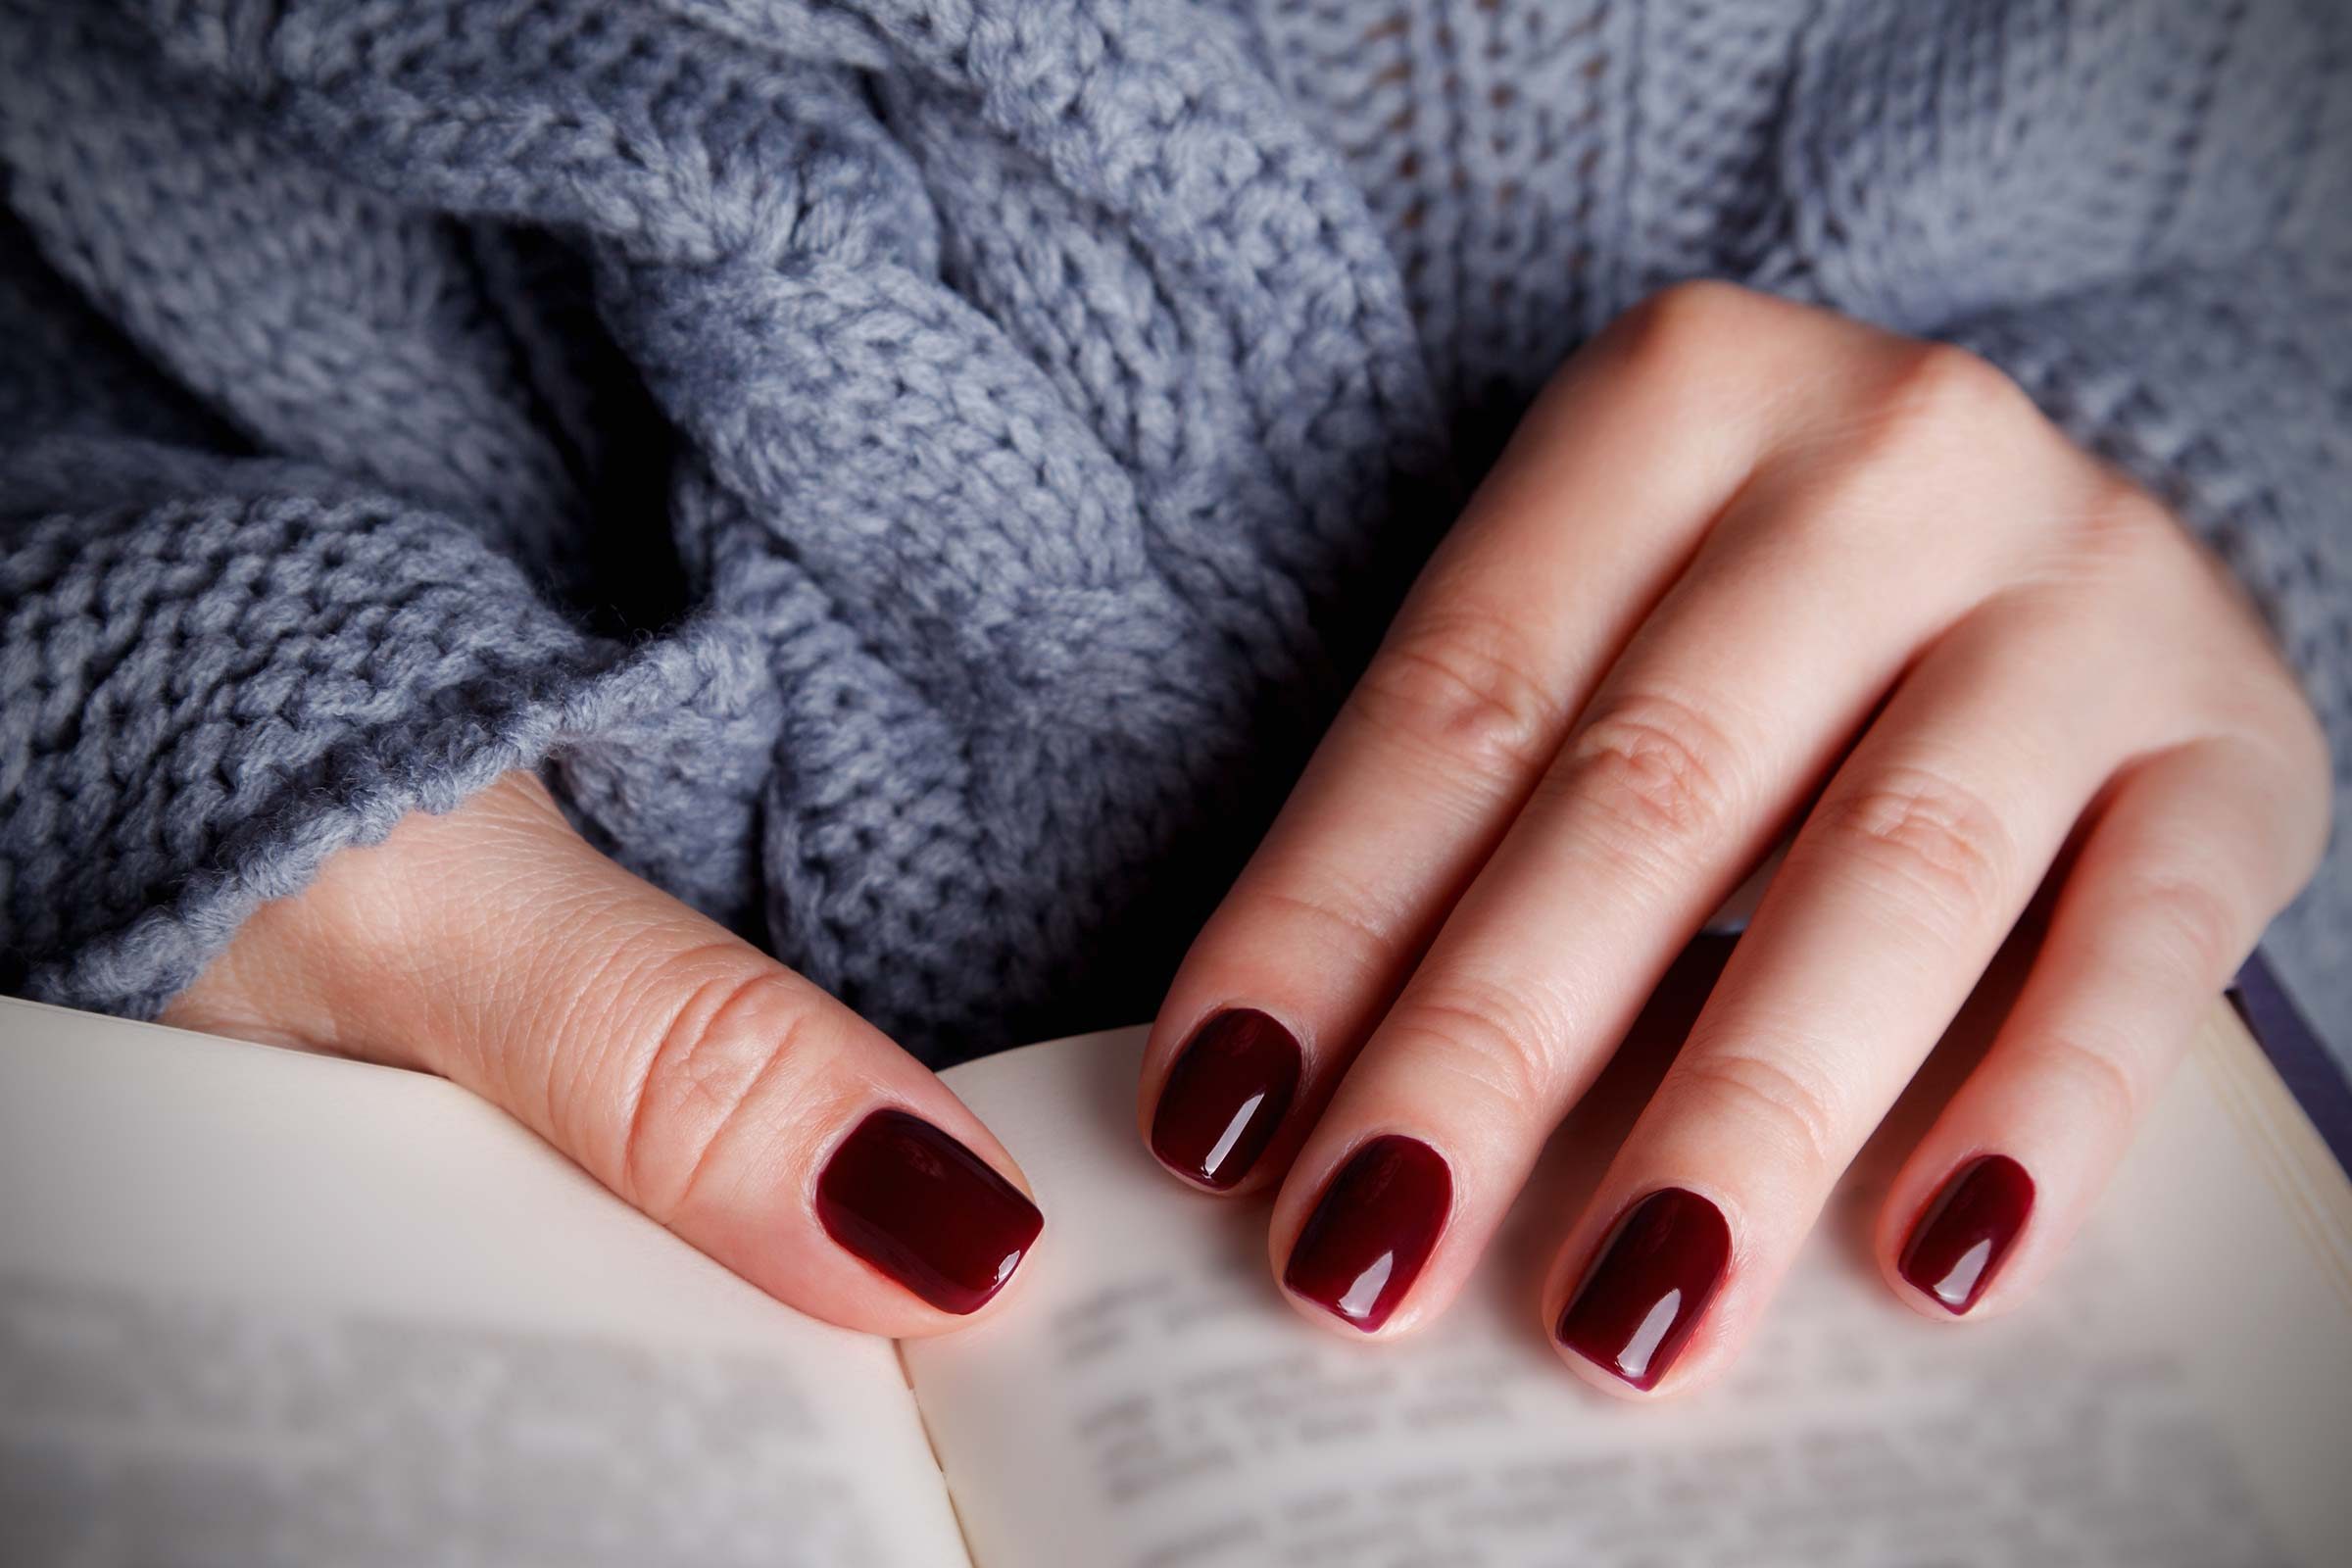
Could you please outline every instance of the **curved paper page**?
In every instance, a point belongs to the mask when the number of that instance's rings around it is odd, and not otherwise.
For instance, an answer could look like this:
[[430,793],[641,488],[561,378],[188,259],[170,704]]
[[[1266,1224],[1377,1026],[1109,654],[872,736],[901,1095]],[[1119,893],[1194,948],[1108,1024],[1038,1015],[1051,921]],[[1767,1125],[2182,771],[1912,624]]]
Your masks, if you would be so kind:
[[1863,1249],[1878,1191],[1940,1086],[1935,1071],[1849,1179],[1736,1373],[1695,1397],[1637,1408],[1588,1391],[1553,1360],[1537,1318],[1537,1277],[1556,1229],[1595,1173],[1567,1156],[1579,1147],[1605,1154],[1658,1061],[1631,1052],[1549,1157],[1500,1248],[1451,1315],[1416,1339],[1388,1348],[1349,1344],[1301,1322],[1277,1297],[1266,1257],[1265,1207],[1190,1195],[1151,1165],[1132,1129],[1140,1030],[1046,1045],[955,1069],[948,1078],[1020,1157],[1050,1219],[1014,1310],[962,1336],[906,1347],[915,1385],[980,1568],[1061,1561],[1155,1568],[1266,1563],[1864,1564],[1869,1563],[2336,1564],[2352,1559],[2352,1496],[2341,1470],[2352,1444],[2352,1196],[2247,1039],[2219,1009],[2212,1030],[2160,1107],[2098,1217],[2044,1294],[2008,1318],[1964,1326],[1927,1321],[1891,1298]]
[[513,1562],[885,1565],[941,1568],[967,1560],[892,1346],[797,1316],[625,1206],[518,1125],[454,1085],[418,1075],[0,1001],[0,1561],[326,1563]]

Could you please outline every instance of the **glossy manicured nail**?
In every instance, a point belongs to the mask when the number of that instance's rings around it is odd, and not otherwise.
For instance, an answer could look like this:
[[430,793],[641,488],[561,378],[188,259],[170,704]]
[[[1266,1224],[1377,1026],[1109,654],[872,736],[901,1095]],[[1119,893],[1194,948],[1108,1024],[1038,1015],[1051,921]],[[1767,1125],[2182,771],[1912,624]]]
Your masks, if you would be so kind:
[[1903,1278],[1955,1315],[1966,1313],[1980,1298],[2024,1228],[2034,1199],[2034,1184],[2019,1162],[2000,1154],[1984,1154],[1954,1172],[1922,1214],[1905,1245],[1897,1266]]
[[1268,1146],[1291,1103],[1301,1073],[1302,1057],[1298,1044],[1285,1027],[1263,1011],[1242,1008],[1219,1012],[1200,1026],[1174,1062],[1154,1112],[1151,1138],[1153,1154],[1178,1174],[1212,1189],[1229,1189],[1241,1181]]
[[1555,1333],[1563,1345],[1638,1389],[1648,1391],[1663,1377],[1690,1339],[1727,1272],[1731,1235],[1722,1213],[1711,1201],[1686,1190],[1669,1187],[1650,1194],[1629,1207],[1612,1228],[1559,1320]]
[[1042,1228],[1042,1213],[1026,1197],[961,1143],[928,1122],[902,1110],[882,1109],[867,1116],[839,1146],[818,1179],[815,1206],[822,1225],[837,1243],[931,1304],[949,1313],[967,1314],[987,1303],[1008,1280]]
[[1332,1179],[1296,1241],[1283,1276],[1286,1288],[1366,1333],[1380,1329],[1405,1296],[1431,1252],[1449,1213],[1452,1190],[1449,1166],[1434,1149],[1415,1138],[1387,1134],[1362,1146]]

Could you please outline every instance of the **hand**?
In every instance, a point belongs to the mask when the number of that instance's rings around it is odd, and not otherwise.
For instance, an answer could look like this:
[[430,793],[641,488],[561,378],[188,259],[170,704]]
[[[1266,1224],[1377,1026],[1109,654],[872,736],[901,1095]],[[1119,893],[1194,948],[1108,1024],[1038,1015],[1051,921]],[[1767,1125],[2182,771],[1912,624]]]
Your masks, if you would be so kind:
[[933,1075],[822,991],[606,858],[573,833],[535,777],[512,773],[447,816],[411,815],[378,847],[339,851],[301,896],[263,906],[162,1017],[166,1023],[438,1072],[502,1106],[625,1200],[771,1295],[822,1319],[896,1337],[940,1333],[990,1303],[1036,1239],[1041,1221],[1007,1153]]
[[1263,844],[1192,949],[1159,1014],[1142,1075],[1140,1125],[1160,1159],[1195,1184],[1238,1193],[1280,1180],[1269,1249],[1294,1303],[1341,1332],[1393,1336],[1432,1320],[1458,1291],[1555,1124],[1588,1088],[1679,949],[1792,827],[1788,855],[1702,1012],[1584,1212],[1565,1227],[1541,1308],[1571,1368],[1616,1394],[1690,1389],[1733,1360],[1838,1176],[1959,1008],[2038,888],[2058,868],[2047,936],[2002,1031],[1890,1186],[1874,1244],[1890,1288],[1935,1318],[2011,1307],[2057,1258],[2199,1018],[2272,915],[2314,870],[2327,829],[2328,770],[2317,723],[2232,584],[2160,505],[2072,445],[1998,372],[1974,357],[1719,284],[1660,295],[1606,331],[1554,380],[1415,588]]

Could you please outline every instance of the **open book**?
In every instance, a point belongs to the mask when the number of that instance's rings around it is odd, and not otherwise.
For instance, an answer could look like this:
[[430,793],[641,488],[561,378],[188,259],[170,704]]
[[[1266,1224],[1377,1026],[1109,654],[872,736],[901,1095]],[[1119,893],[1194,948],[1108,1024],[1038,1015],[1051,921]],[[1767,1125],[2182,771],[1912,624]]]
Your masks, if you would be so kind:
[[1275,1298],[1262,1208],[1190,1194],[1152,1167],[1131,1129],[1140,1030],[1036,1045],[946,1075],[1023,1162],[1049,1222],[1008,1311],[960,1335],[899,1346],[800,1318],[640,1217],[493,1108],[430,1077],[0,1002],[0,1561],[60,1562],[1069,1565],[1883,1563],[2341,1564],[2352,1560],[2352,1189],[2243,1031],[2220,1008],[2066,1267],[2029,1307],[1992,1323],[1932,1323],[1892,1299],[1862,1250],[1873,1196],[1938,1089],[1934,1067],[1849,1180],[1735,1374],[1696,1397],[1637,1408],[1584,1389],[1545,1348],[1534,1271],[1662,1053],[1637,1043],[1571,1125],[1459,1308],[1421,1337],[1389,1348],[1349,1344],[1304,1323]]

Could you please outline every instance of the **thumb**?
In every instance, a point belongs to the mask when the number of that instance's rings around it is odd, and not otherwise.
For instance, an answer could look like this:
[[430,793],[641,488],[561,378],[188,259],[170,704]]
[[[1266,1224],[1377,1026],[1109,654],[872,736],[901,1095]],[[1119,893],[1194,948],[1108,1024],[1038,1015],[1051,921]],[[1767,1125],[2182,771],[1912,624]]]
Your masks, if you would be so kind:
[[515,772],[444,816],[411,814],[379,845],[336,853],[301,896],[265,906],[163,1016],[165,1023],[439,1072],[504,1107],[622,1198],[763,1290],[810,1315],[898,1338],[951,1329],[995,1299],[1036,1239],[1043,1220],[1004,1151],[933,1074],[814,985],[599,854],[572,831],[536,778]]

